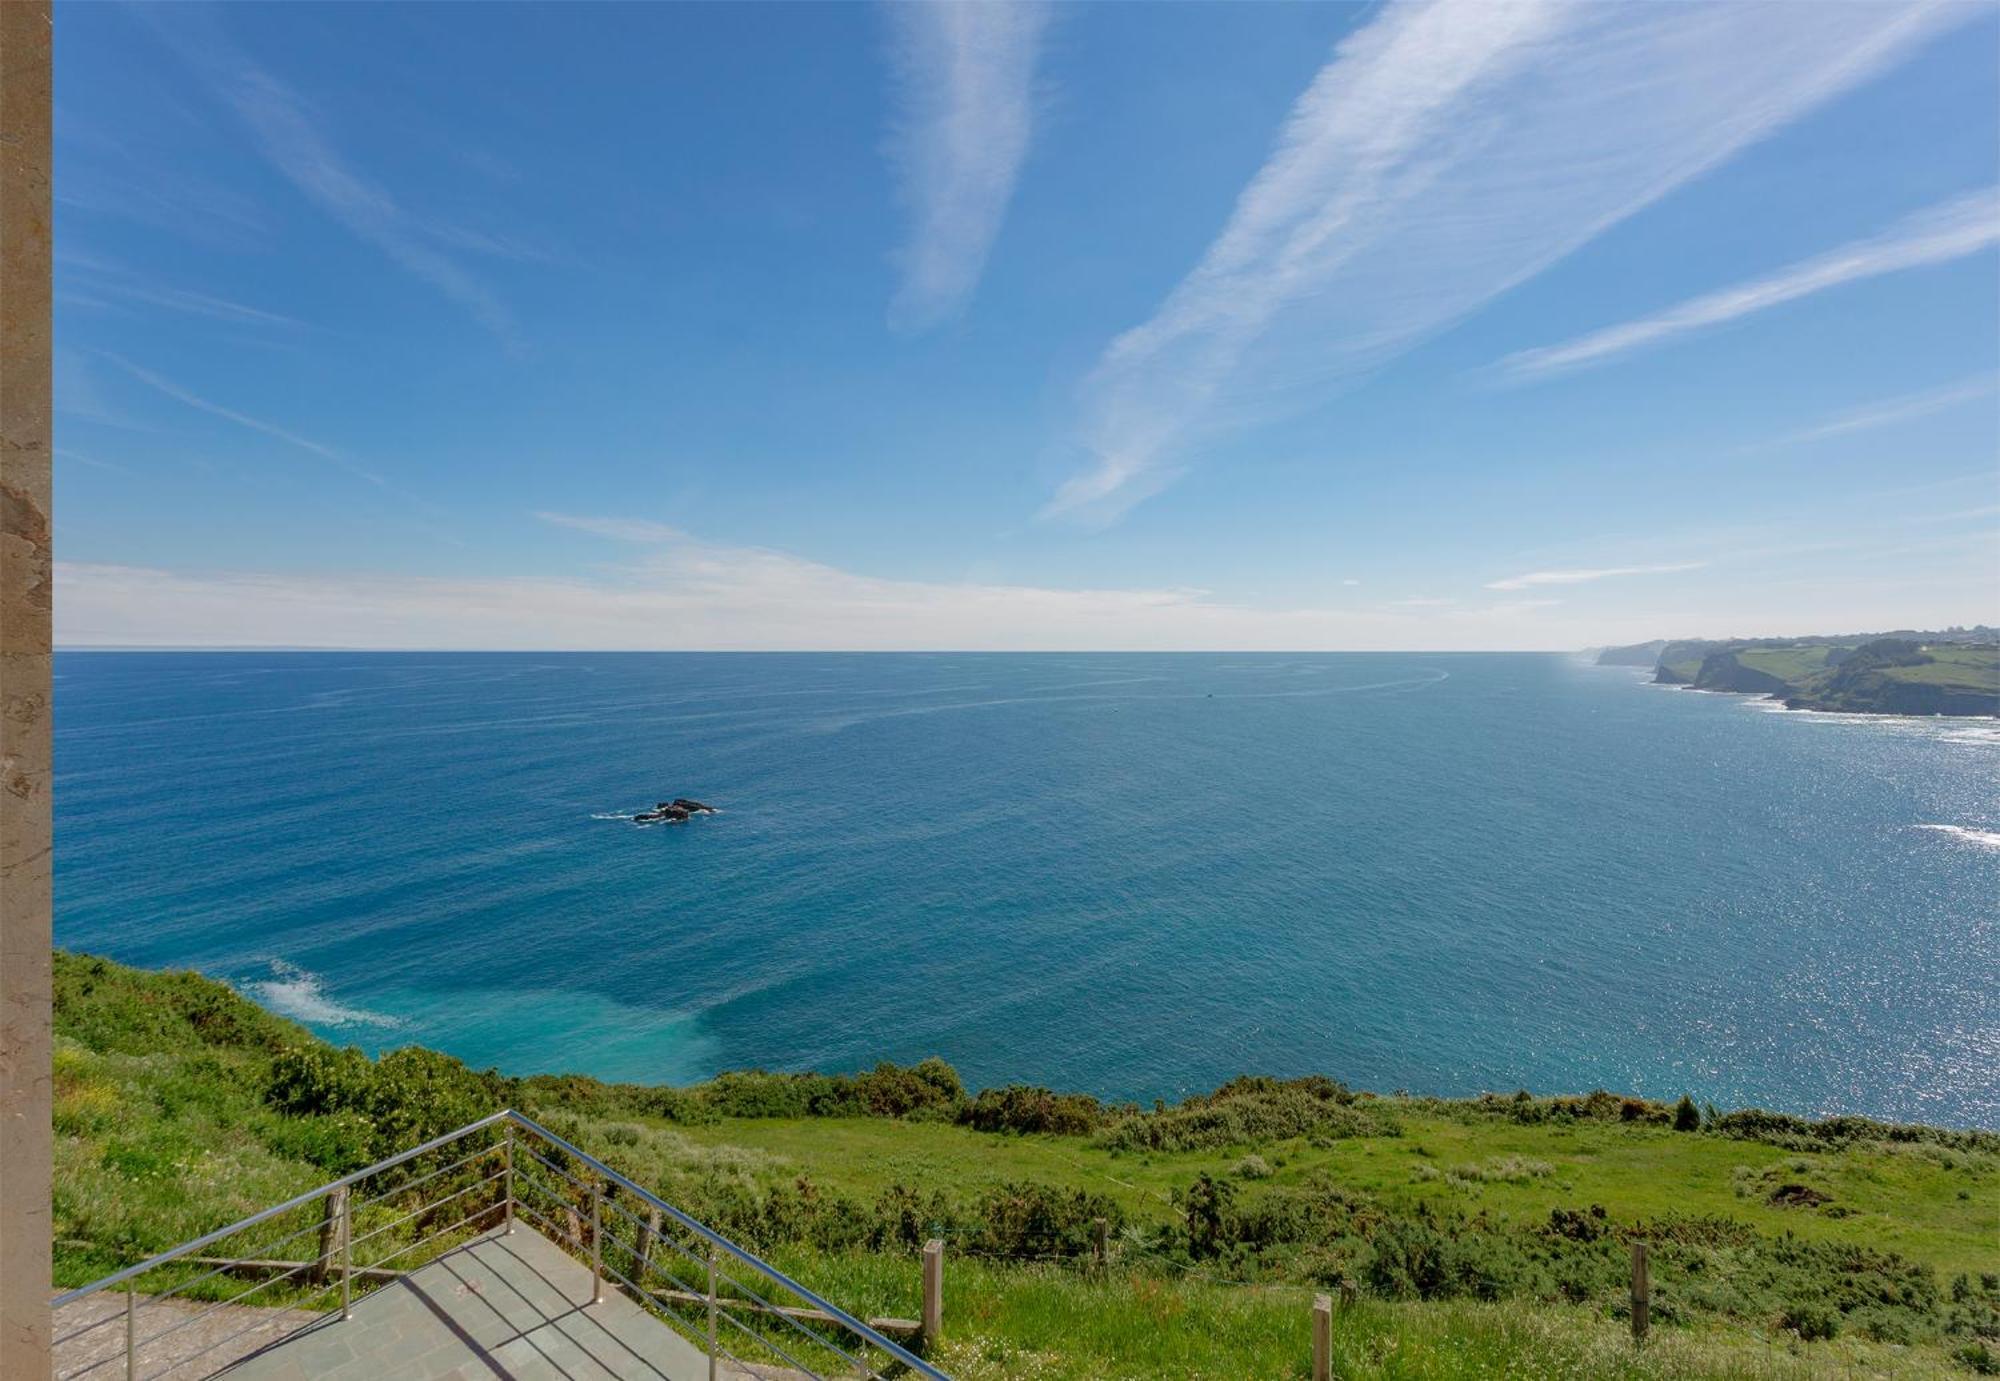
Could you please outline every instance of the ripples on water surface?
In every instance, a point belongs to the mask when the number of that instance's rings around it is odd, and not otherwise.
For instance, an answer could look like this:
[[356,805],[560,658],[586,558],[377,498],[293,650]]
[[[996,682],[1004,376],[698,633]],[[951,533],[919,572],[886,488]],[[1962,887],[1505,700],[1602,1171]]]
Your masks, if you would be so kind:
[[[1999,729],[1992,723],[1770,713],[1743,700],[1647,687],[1635,673],[1537,655],[794,655],[74,654],[58,658],[57,919],[59,943],[146,965],[187,964],[228,979],[333,1038],[377,1048],[418,1041],[515,1072],[574,1069],[620,1079],[685,1081],[728,1066],[842,1069],[942,1053],[975,1084],[1021,1080],[1145,1099],[1205,1089],[1238,1072],[1327,1072],[1360,1086],[1446,1092],[1608,1088],[1737,1103],[2000,1126]],[[682,793],[721,804],[721,815],[651,829],[604,817]]]

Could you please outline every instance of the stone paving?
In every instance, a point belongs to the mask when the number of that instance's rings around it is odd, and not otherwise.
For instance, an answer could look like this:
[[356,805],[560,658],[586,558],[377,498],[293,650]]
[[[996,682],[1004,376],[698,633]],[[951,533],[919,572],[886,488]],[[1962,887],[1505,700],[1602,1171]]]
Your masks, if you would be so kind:
[[337,1314],[240,1362],[226,1373],[234,1381],[483,1381],[494,1377],[528,1381],[707,1381],[707,1358],[693,1344],[612,1288],[593,1306],[590,1271],[530,1228],[520,1225],[512,1235],[488,1234],[355,1301],[351,1319],[342,1322]]
[[[187,1381],[208,1375],[321,1317],[313,1311],[154,1298],[137,1296],[133,1332],[138,1345],[136,1375],[161,1381]],[[64,1307],[55,1314],[53,1376],[63,1381],[123,1381],[125,1375],[125,1298],[121,1290],[105,1290]]]

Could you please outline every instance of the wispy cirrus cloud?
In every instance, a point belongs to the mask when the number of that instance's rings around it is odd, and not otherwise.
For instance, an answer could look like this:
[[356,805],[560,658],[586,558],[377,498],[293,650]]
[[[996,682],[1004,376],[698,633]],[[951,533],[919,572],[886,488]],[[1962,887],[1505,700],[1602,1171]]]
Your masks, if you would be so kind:
[[332,466],[359,479],[398,501],[403,510],[440,538],[459,546],[461,539],[419,515],[446,516],[439,507],[401,488],[389,479],[335,447],[266,420],[211,401],[156,372],[114,354],[100,351],[101,355],[151,389],[183,405],[276,440],[288,446],[318,457]]
[[289,446],[312,454],[377,486],[386,486],[388,482],[383,476],[355,462],[335,448],[275,424],[216,403],[194,393],[162,375],[109,352],[98,352],[141,382],[157,392],[186,406],[278,440]]
[[175,311],[239,325],[297,327],[303,323],[283,314],[202,292],[149,281],[121,263],[68,247],[58,247],[53,258],[59,284],[79,284],[85,291],[61,290],[69,301],[86,305],[109,306],[103,299],[156,306]]
[[161,39],[207,81],[221,101],[243,122],[266,161],[315,205],[406,271],[454,301],[514,353],[524,348],[521,334],[510,310],[483,281],[438,247],[450,234],[406,210],[386,188],[366,175],[340,152],[305,98],[242,51],[211,12],[188,15],[188,7],[157,7],[137,11]]
[[1501,360],[1495,368],[1503,375],[1517,381],[1591,366],[1692,333],[1713,328],[1823,291],[1891,273],[1949,262],[2000,245],[2000,189],[1985,189],[1912,214],[1886,232],[1807,259],[1768,276],[1703,295],[1651,316],[1595,331],[1570,342],[1518,352]]
[[1969,8],[1925,3],[1823,6],[1803,25],[1789,4],[1621,5],[1561,1],[1401,0],[1343,42],[1295,105],[1270,157],[1241,194],[1221,234],[1150,319],[1114,340],[1083,387],[1087,467],[1059,489],[1044,513],[1112,517],[1161,485],[1195,442],[1325,397],[1328,389],[1408,350],[1742,148],[1894,63],[1921,41],[1969,17]]
[[360,238],[372,244],[407,271],[457,303],[512,351],[524,348],[512,314],[486,285],[426,239],[420,224],[406,214],[391,195],[344,160],[308,114],[305,105],[290,88],[259,68],[242,71],[228,86],[228,99],[248,124],[267,159],[304,194]]
[[656,521],[607,517],[578,516],[548,511],[537,511],[532,515],[540,521],[613,540],[640,543],[662,543],[686,540],[687,534],[680,529]]
[[974,292],[1003,219],[1031,141],[1034,118],[1033,74],[1050,7],[1039,0],[904,0],[885,9],[893,31],[902,110],[889,147],[915,224],[898,258],[903,278],[889,308],[890,323],[899,329],[922,331],[961,311]]
[[1879,428],[1936,414],[2000,392],[2000,379],[1990,375],[1975,378],[1939,388],[1898,396],[1844,412],[1824,423],[1745,448],[1749,450],[1763,450],[1800,444]]
[[1515,591],[1542,587],[1581,584],[1612,578],[1669,574],[1696,570],[1707,566],[1706,561],[1681,563],[1602,568],[1564,569],[1537,571],[1486,583],[1485,588],[1500,591]]

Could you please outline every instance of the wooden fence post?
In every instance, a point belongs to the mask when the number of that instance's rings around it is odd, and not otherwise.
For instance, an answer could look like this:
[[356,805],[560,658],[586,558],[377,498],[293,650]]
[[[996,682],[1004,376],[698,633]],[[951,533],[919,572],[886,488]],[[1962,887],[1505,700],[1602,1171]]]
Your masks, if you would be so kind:
[[1331,1365],[1332,1299],[1326,1294],[1316,1294],[1312,1310],[1312,1381],[1331,1381]]
[[344,1210],[349,1190],[345,1185],[331,1190],[323,1201],[323,1217],[318,1236],[318,1252],[311,1275],[314,1284],[323,1284],[330,1277],[335,1258],[340,1249],[340,1229],[345,1217]]
[[943,1283],[943,1255],[944,1245],[942,1239],[932,1239],[926,1243],[922,1251],[922,1303],[921,1320],[923,1341],[926,1349],[935,1347],[942,1335]]
[[637,1265],[639,1285],[644,1288],[651,1266],[652,1251],[660,1238],[663,1219],[660,1209],[656,1205],[650,1206],[641,1241],[640,1257]]
[[1633,1242],[1631,1254],[1631,1328],[1635,1346],[1642,1346],[1649,1330],[1650,1294],[1647,1248],[1644,1242]]

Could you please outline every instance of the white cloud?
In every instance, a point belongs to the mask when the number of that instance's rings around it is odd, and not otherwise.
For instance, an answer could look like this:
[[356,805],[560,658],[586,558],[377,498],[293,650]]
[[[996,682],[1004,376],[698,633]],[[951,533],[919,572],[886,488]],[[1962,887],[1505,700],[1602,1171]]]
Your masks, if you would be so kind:
[[136,12],[164,42],[207,79],[221,99],[245,122],[264,157],[309,200],[405,270],[456,302],[512,352],[524,348],[511,312],[482,281],[438,248],[439,226],[408,213],[385,188],[367,177],[345,159],[312,116],[304,99],[238,48],[215,15],[188,7],[143,7]]
[[243,428],[269,436],[297,449],[310,453],[376,486],[388,487],[384,477],[357,463],[334,448],[277,425],[209,401],[161,375],[108,352],[100,352],[140,381],[160,393],[189,407],[223,419]]
[[1568,343],[1522,351],[1504,358],[1496,368],[1517,380],[1593,365],[1694,332],[1718,326],[1822,291],[1890,273],[1948,262],[2000,244],[2000,190],[1989,189],[1954,199],[1908,217],[1886,233],[1840,247],[1761,278],[1697,297],[1653,316],[1596,331]]
[[1583,645],[1585,629],[1538,625],[1530,611],[1453,609],[1431,604],[1416,610],[1250,607],[1181,588],[1064,588],[1012,584],[888,579],[852,572],[779,551],[709,542],[661,525],[544,514],[567,527],[643,546],[628,563],[593,578],[452,579],[361,573],[314,574],[177,570],[62,562],[56,573],[57,639],[65,646],[322,646],[391,648],[929,650],[1302,649]]
[[[151,305],[236,324],[293,327],[301,325],[295,318],[198,291],[139,281],[125,267],[78,253],[57,252],[57,270],[72,281],[80,272],[89,291],[108,297]],[[65,300],[95,306],[110,305],[82,294],[68,293]]]
[[900,329],[920,330],[937,324],[959,311],[972,296],[1004,216],[1032,137],[1034,67],[1050,9],[1038,0],[906,0],[886,7],[895,35],[902,110],[890,147],[914,221],[910,238],[898,256],[903,279],[890,307],[890,321]]
[[577,516],[539,510],[533,516],[544,522],[619,541],[642,543],[664,543],[685,540],[687,535],[684,531],[665,524],[646,520]]
[[1271,156],[1241,194],[1225,229],[1150,319],[1114,341],[1085,385],[1087,470],[1063,485],[1044,512],[1112,516],[1161,485],[1192,444],[1264,416],[1324,398],[1329,388],[1407,350],[1752,142],[1879,71],[1973,8],[1923,4],[1817,6],[1809,23],[1787,2],[1682,5],[1404,0],[1344,41],[1296,104]]
[[[371,572],[205,571],[59,562],[55,574],[56,636],[63,646],[291,646],[462,649],[627,650],[1443,650],[1477,648],[1565,649],[1676,634],[1888,627],[1993,621],[1989,583],[1971,577],[1985,567],[1993,533],[1981,530],[1909,548],[1927,560],[1947,560],[1952,577],[1927,569],[1901,581],[1882,577],[1884,566],[1907,567],[1893,551],[1841,544],[1819,570],[1763,561],[1730,587],[1726,605],[1687,602],[1673,583],[1645,587],[1651,600],[1626,599],[1613,610],[1575,611],[1539,595],[1480,604],[1427,602],[1399,608],[1261,608],[1179,588],[1080,588],[879,578],[768,549],[712,543],[684,533],[648,539],[621,520],[573,519],[568,525],[638,545],[625,565],[584,578],[414,578]],[[1956,592],[1940,606],[1940,581]]]
[[1994,395],[2000,388],[2000,379],[1987,376],[1948,386],[1887,399],[1843,413],[1823,424],[1802,430],[1747,449],[1759,450],[1799,444],[1878,428],[1935,414],[1974,400]]
[[153,371],[110,353],[97,352],[155,391],[186,406],[279,441],[289,447],[311,454],[336,468],[367,483],[382,496],[393,501],[394,510],[441,541],[462,546],[461,538],[432,520],[449,516],[438,506],[411,493],[339,449],[279,425],[214,402]]
[[1588,583],[1610,578],[1678,573],[1704,568],[1706,562],[1683,563],[1606,568],[1549,570],[1533,572],[1487,583],[1486,589],[1512,591],[1546,586]]
[[309,117],[296,94],[268,73],[252,68],[240,74],[227,93],[231,103],[250,126],[268,160],[301,191],[360,238],[371,243],[406,270],[454,300],[511,349],[521,349],[520,336],[509,311],[485,285],[424,239],[421,227],[407,216],[388,193],[348,165]]
[[128,417],[108,402],[88,357],[71,347],[57,345],[51,352],[52,380],[52,406],[57,413],[99,425],[132,431],[151,430]]

